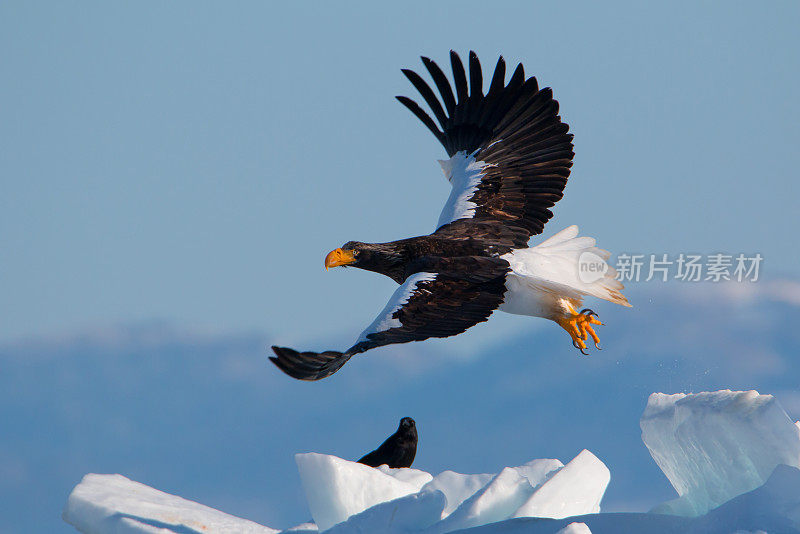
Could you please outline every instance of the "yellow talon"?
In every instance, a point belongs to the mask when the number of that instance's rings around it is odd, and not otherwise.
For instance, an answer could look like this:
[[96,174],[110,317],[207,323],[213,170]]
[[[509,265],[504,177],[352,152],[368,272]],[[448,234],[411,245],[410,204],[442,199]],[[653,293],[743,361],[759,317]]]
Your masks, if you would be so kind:
[[587,349],[586,340],[591,336],[596,348],[600,351],[600,340],[592,325],[602,325],[602,322],[597,318],[597,314],[591,310],[585,309],[578,313],[571,309],[571,313],[556,321],[561,327],[565,329],[572,339],[574,346],[580,350],[583,355],[589,355],[584,351]]

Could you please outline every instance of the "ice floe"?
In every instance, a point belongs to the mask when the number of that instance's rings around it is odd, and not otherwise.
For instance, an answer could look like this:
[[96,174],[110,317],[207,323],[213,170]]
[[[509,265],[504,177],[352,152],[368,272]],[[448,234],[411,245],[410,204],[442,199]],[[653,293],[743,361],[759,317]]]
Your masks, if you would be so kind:
[[760,394],[755,391],[723,391],[668,395],[657,393],[651,394],[640,422],[643,440],[655,461],[677,491],[679,498],[657,507],[655,511],[679,515],[694,516],[700,515],[736,496],[761,486],[779,464],[800,467],[800,429],[787,415],[773,396]]
[[[606,465],[587,449],[565,464],[556,459],[539,459],[492,474],[462,474],[447,470],[435,476],[416,469],[373,468],[329,455],[314,453],[296,454],[296,461],[314,523],[306,523],[282,532],[298,534],[356,534],[374,532],[393,534],[467,532],[471,534],[592,534],[645,533],[723,534],[740,533],[800,534],[800,424],[792,422],[772,396],[726,390],[707,393],[668,395],[652,394],[640,422],[644,444],[677,491],[680,498],[658,506],[651,513],[600,513],[600,504],[611,475]],[[148,487],[119,475],[87,475],[70,494],[62,517],[85,534],[118,533],[221,533],[274,534],[278,531]]]

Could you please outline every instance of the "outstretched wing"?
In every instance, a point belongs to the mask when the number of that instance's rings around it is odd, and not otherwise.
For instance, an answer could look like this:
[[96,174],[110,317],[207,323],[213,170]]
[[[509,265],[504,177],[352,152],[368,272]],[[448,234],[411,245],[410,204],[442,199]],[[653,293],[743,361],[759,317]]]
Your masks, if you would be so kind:
[[427,266],[431,270],[410,275],[394,293],[385,307],[372,323],[364,330],[354,345],[345,352],[328,351],[320,353],[310,352],[300,352],[284,347],[272,347],[276,355],[270,358],[282,371],[295,378],[303,380],[317,380],[333,374],[353,355],[384,345],[422,340],[433,337],[447,337],[459,334],[478,323],[485,321],[502,302],[505,289],[505,274],[508,270],[508,263],[498,258],[468,257],[455,261],[432,257]]
[[403,71],[430,108],[438,124],[413,100],[402,96],[396,98],[412,111],[432,132],[446,149],[451,159],[439,162],[452,186],[451,194],[441,214],[437,228],[449,234],[468,233],[470,221],[507,226],[513,233],[513,247],[525,247],[531,235],[539,234],[552,215],[550,209],[562,196],[572,164],[573,153],[572,136],[558,114],[558,104],[549,88],[539,89],[535,76],[526,80],[521,63],[505,85],[505,60],[499,57],[487,94],[483,95],[483,81],[480,63],[474,51],[469,53],[469,84],[462,61],[452,50],[450,56],[452,66],[455,94],[445,75],[436,63],[427,58],[421,58],[441,96],[441,103],[427,83],[416,73],[407,69]]

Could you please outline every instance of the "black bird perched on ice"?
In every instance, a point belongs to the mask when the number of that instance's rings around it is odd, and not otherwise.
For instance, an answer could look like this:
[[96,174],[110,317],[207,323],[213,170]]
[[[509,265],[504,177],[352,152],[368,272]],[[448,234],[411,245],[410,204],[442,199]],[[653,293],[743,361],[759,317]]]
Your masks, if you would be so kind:
[[385,464],[392,468],[406,468],[411,466],[415,457],[417,447],[418,437],[415,421],[409,417],[403,417],[400,421],[397,431],[388,438],[375,450],[362,457],[358,462],[372,467],[377,467]]
[[552,214],[549,208],[562,198],[574,155],[568,125],[562,122],[550,88],[539,89],[536,77],[526,78],[520,63],[505,84],[505,61],[500,56],[485,95],[481,66],[474,52],[469,53],[469,81],[459,55],[450,51],[454,91],[438,64],[423,56],[422,61],[441,96],[441,102],[421,76],[410,70],[402,70],[428,105],[437,123],[413,99],[397,97],[433,134],[447,151],[449,159],[439,161],[452,189],[433,234],[377,244],[350,241],[326,255],[325,267],[350,266],[385,274],[400,284],[382,312],[363,332],[352,347],[344,351],[303,352],[276,346],[271,360],[287,374],[297,379],[316,380],[332,375],[354,355],[384,345],[457,335],[486,319],[496,310],[551,319],[567,331],[574,346],[584,352],[589,336],[598,348],[599,339],[592,326],[602,324],[592,310],[578,310],[585,295],[628,306],[614,269],[605,263],[611,254],[596,247],[594,238],[578,236],[578,226],[571,226],[530,248],[528,239],[541,233]]

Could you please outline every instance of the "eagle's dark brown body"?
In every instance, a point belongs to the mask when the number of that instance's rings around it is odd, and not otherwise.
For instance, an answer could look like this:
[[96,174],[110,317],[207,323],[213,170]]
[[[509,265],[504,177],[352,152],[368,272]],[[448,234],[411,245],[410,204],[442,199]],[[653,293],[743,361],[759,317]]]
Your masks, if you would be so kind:
[[351,241],[342,246],[342,250],[353,251],[356,255],[356,261],[348,266],[354,267],[379,273],[388,276],[398,283],[402,283],[412,274],[449,266],[463,270],[463,266],[449,260],[460,258],[495,258],[499,263],[498,255],[511,251],[510,247],[483,237],[466,234],[459,235],[453,228],[439,235],[435,234],[376,244]]

